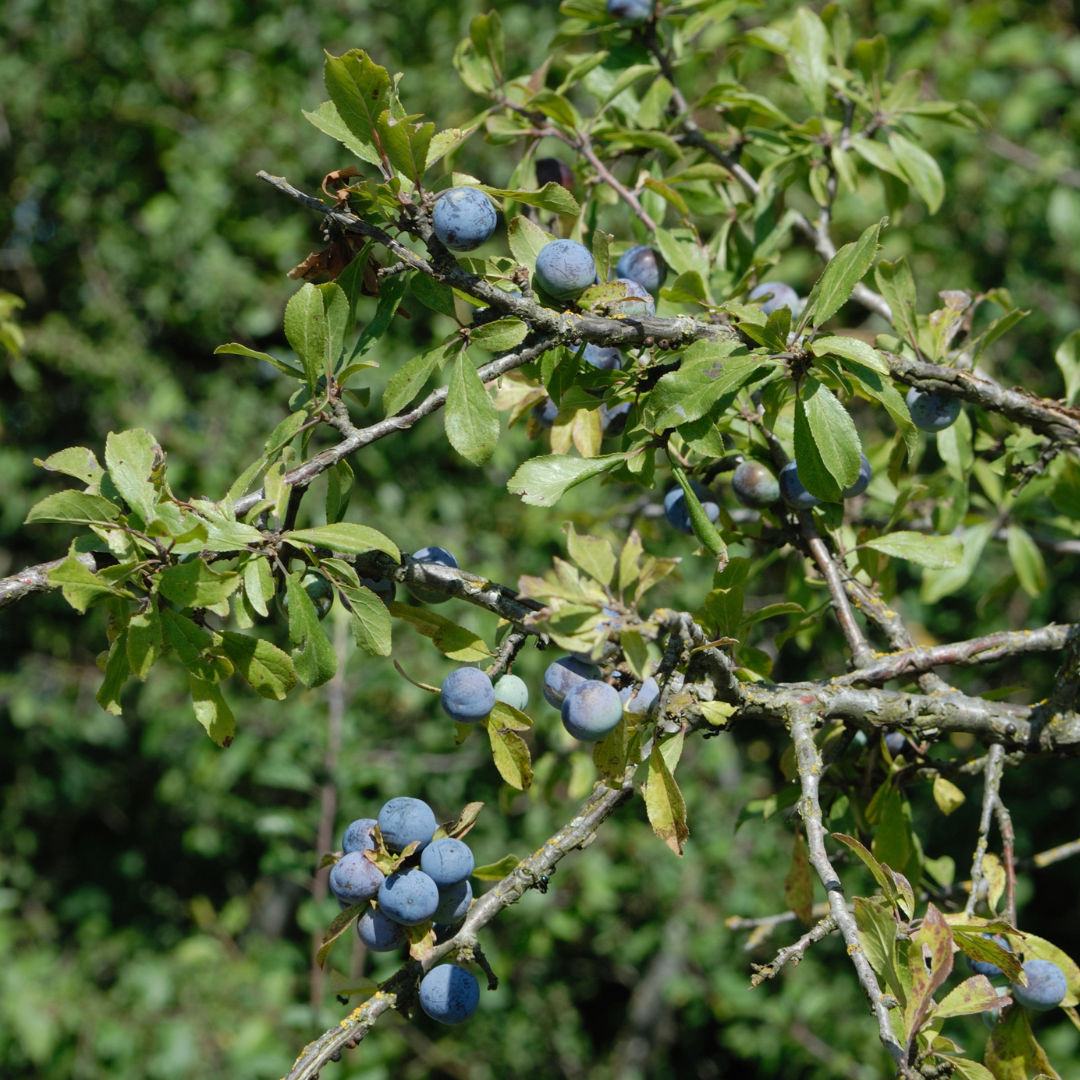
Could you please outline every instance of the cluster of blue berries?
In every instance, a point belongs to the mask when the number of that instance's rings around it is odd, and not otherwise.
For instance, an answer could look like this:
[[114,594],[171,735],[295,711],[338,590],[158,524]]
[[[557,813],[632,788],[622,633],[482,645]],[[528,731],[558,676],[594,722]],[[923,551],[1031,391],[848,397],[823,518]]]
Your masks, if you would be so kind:
[[[474,856],[466,843],[453,837],[433,839],[438,826],[432,809],[420,799],[400,797],[389,800],[380,810],[377,819],[360,819],[347,826],[342,841],[343,855],[331,869],[329,885],[343,909],[365,901],[371,905],[356,922],[359,939],[373,952],[388,952],[407,944],[406,928],[433,922],[439,928],[452,929],[465,918],[473,897],[469,879],[474,869]],[[450,963],[431,969],[420,985],[420,1003],[427,1015],[448,1025],[462,1022],[474,1013],[479,1001],[479,986],[474,975]],[[386,876],[365,853],[377,851],[376,826],[386,852],[398,856],[411,845],[417,845],[399,868]]]
[[[1022,964],[1027,986],[1014,982],[1009,985],[1008,992],[1017,1004],[1034,1011],[1048,1011],[1058,1006],[1068,994],[1067,977],[1059,965],[1051,961],[1043,959],[1029,959]],[[968,963],[973,971],[992,980],[1006,980],[1002,969],[992,962],[969,959]],[[985,933],[983,937],[993,941],[1005,951],[1010,953],[1014,951],[1008,939],[1001,935]],[[984,1011],[984,1018],[991,1027],[998,1022],[999,1010]],[[999,993],[1005,993],[1004,987],[999,987]]]
[[654,678],[648,678],[637,690],[632,686],[619,691],[601,679],[600,669],[593,662],[574,656],[568,656],[552,663],[545,671],[542,689],[545,700],[553,707],[559,710],[564,728],[575,738],[584,742],[599,742],[613,731],[625,713],[633,718],[646,716],[659,698],[659,688]]

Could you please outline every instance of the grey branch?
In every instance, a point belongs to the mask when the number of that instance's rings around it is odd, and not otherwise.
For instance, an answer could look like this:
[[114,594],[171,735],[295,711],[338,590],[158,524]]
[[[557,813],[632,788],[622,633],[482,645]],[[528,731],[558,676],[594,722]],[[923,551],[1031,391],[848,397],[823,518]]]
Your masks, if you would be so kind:
[[[763,982],[776,976],[785,964],[790,961],[793,966],[797,966],[810,946],[837,930],[837,925],[831,914],[827,914],[807,932],[791,945],[783,948],[779,951],[773,961],[765,965],[755,965],[755,973],[751,979],[751,988],[757,987]],[[815,914],[819,906],[815,905]]]
[[978,838],[971,871],[971,890],[965,906],[965,914],[970,917],[974,914],[981,886],[984,881],[983,868],[984,857],[987,849],[991,819],[999,795],[1003,769],[1002,759],[1004,752],[1000,743],[991,746],[986,757],[984,793]]
[[[7,608],[25,597],[34,593],[49,591],[55,587],[48,579],[48,574],[62,564],[67,557],[24,568],[18,573],[0,581],[0,610]],[[95,571],[101,568],[93,553],[86,553],[75,556],[88,570]]]

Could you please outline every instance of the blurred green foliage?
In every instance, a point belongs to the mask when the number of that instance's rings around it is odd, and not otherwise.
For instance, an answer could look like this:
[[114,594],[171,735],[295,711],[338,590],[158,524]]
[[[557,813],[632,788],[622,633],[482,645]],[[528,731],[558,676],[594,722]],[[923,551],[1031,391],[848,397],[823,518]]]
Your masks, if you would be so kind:
[[[309,1002],[310,938],[336,911],[310,898],[321,785],[336,779],[340,806],[334,832],[395,794],[422,795],[446,818],[471,799],[488,803],[474,835],[479,863],[537,847],[592,785],[592,764],[571,750],[552,712],[538,709],[537,783],[529,795],[514,795],[468,741],[459,751],[433,700],[397,677],[389,663],[350,653],[341,753],[326,774],[326,691],[299,692],[284,706],[233,693],[239,736],[223,753],[192,722],[180,671],[165,664],[148,684],[129,687],[120,719],[94,704],[104,614],[78,619],[57,594],[32,598],[0,617],[0,1071],[5,1077],[122,1080],[280,1076],[306,1040],[341,1014],[333,990],[390,973],[391,959],[362,960],[352,934],[335,947],[322,1001]],[[283,274],[319,243],[314,222],[253,179],[261,167],[311,191],[344,157],[300,115],[322,100],[322,54],[360,46],[392,71],[405,71],[408,108],[460,127],[481,107],[452,69],[453,48],[480,4],[343,0],[333,4],[12,0],[0,13],[0,286],[24,298],[25,353],[7,357],[0,379],[0,571],[59,556],[72,534],[62,527],[20,528],[27,509],[57,484],[30,461],[77,442],[100,447],[108,430],[147,426],[169,451],[175,489],[218,497],[288,410],[279,378],[249,361],[211,353],[224,340],[282,350],[281,311],[295,287]],[[748,955],[723,919],[781,911],[793,831],[779,816],[733,828],[741,808],[784,787],[780,732],[743,730],[689,746],[680,771],[693,837],[681,863],[652,836],[639,800],[608,825],[597,843],[561,866],[546,897],[533,891],[485,934],[485,948],[503,982],[468,1026],[451,1032],[393,1016],[326,1077],[667,1076],[875,1077],[886,1063],[837,940],[816,945],[801,966],[749,993],[749,967],[798,934],[789,922]],[[1055,396],[1063,392],[1052,349],[1080,320],[1080,44],[1075,3],[881,1],[846,5],[859,36],[886,35],[895,69],[922,68],[937,97],[973,100],[992,126],[976,133],[926,124],[925,138],[946,175],[946,202],[934,217],[912,202],[884,234],[886,258],[909,254],[926,311],[937,289],[1006,287],[1031,316],[987,354],[984,366],[1003,381]],[[529,447],[516,428],[481,473],[448,452],[437,417],[358,456],[352,517],[385,529],[407,549],[438,542],[470,569],[510,583],[563,553],[562,520],[620,539],[633,519],[651,553],[689,555],[688,545],[637,513],[618,486],[574,490],[554,512],[522,506],[504,484]],[[919,603],[919,579],[899,571],[900,602],[929,641],[1076,617],[1074,559],[1057,556],[1054,591],[1031,599],[1017,585],[1002,544],[992,544],[966,589],[933,608]],[[1050,760],[1007,775],[1003,791],[1017,823],[1019,857],[1076,838],[1075,768]],[[1021,878],[1022,923],[1080,956],[1080,867],[1066,862]],[[561,18],[553,2],[500,3],[513,75],[540,67]],[[946,820],[919,789],[912,801],[929,856],[952,855],[963,875],[974,835],[979,785],[962,780],[969,802]],[[776,657],[775,677],[794,680],[840,669],[843,641],[825,619]],[[376,351],[381,381],[447,329],[418,304]],[[1054,658],[1035,656],[956,677],[969,692],[1049,682]],[[870,184],[838,202],[834,233],[846,242],[886,211],[886,192]],[[1080,1037],[1054,1013],[1039,1036],[1066,1080],[1080,1076]],[[504,186],[516,163],[503,147],[471,141],[456,167]],[[706,561],[689,558],[654,600],[695,609],[710,577]],[[739,75],[783,103],[792,90],[766,52],[735,53]],[[451,664],[399,628],[398,659],[413,676],[437,684]],[[805,291],[818,272],[815,255],[794,245],[774,273]],[[740,6],[730,32],[782,16],[792,5]],[[528,649],[519,667],[537,698],[544,657]],[[949,1023],[971,1051],[986,1035],[977,1019]],[[683,69],[689,87],[716,78],[716,58]],[[443,609],[491,638],[490,616]],[[783,594],[786,569],[766,569],[762,591]]]

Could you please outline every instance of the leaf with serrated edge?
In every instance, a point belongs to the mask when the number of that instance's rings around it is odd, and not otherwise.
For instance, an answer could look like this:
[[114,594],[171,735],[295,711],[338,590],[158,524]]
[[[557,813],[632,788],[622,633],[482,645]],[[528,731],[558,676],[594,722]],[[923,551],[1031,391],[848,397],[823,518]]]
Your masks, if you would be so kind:
[[504,781],[517,790],[522,791],[527,790],[531,785],[533,777],[529,750],[523,739],[513,731],[500,726],[491,716],[482,721],[488,732],[495,764]]
[[1005,1006],[1012,1002],[1009,996],[999,997],[996,989],[985,975],[975,975],[965,980],[951,990],[937,1006],[934,1012],[935,1019],[967,1015]]
[[192,674],[188,677],[195,715],[213,741],[219,746],[226,747],[232,742],[235,729],[234,717],[217,684],[205,681]]
[[316,955],[316,962],[320,968],[324,966],[326,959],[333,944],[370,906],[368,900],[351,905],[339,913],[327,929],[324,934],[322,943]]
[[626,459],[626,454],[610,454],[588,459],[583,459],[554,455],[532,458],[521,465],[507,483],[508,492],[522,495],[522,502],[528,505],[554,506],[566,491],[589,479],[613,468]]
[[867,228],[857,241],[843,246],[831,260],[812,290],[808,298],[803,318],[811,313],[811,325],[818,327],[827,321],[846,303],[855,287],[867,273],[876,256],[880,229],[887,219]]
[[648,775],[644,790],[647,815],[655,833],[676,854],[682,857],[684,845],[690,833],[686,823],[686,808],[685,801],[664,755],[655,748],[649,757]]
[[475,868],[472,876],[483,881],[497,881],[502,879],[514,869],[520,861],[516,855],[508,854],[498,861]]
[[485,464],[494,454],[500,431],[500,422],[497,409],[471,361],[465,353],[460,353],[451,374],[444,413],[445,428],[449,442],[469,463],[477,466]]
[[337,669],[337,655],[322,627],[312,601],[302,586],[303,573],[299,571],[286,576],[285,581],[287,593],[289,622],[289,637],[293,650],[292,657],[296,673],[303,684],[310,688],[321,685],[333,677]]
[[343,522],[337,524],[317,526],[307,529],[290,531],[282,534],[282,539],[290,542],[328,548],[334,551],[352,554],[360,554],[372,551],[381,551],[391,556],[396,562],[400,562],[400,550],[392,541],[380,532],[367,526]]
[[941,570],[960,565],[963,557],[963,544],[959,538],[951,536],[944,537],[907,531],[892,532],[866,541],[864,546],[891,556],[915,562],[930,569]]

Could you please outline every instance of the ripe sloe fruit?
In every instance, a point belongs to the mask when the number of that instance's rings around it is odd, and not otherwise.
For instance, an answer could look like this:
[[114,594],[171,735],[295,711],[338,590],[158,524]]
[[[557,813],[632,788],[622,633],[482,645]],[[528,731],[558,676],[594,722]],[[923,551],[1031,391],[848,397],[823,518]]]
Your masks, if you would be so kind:
[[558,415],[559,409],[558,405],[549,397],[541,403],[536,404],[532,410],[532,415],[541,426],[548,429],[552,428],[555,421]]
[[[1003,975],[1002,969],[997,965],[990,962],[973,959],[969,957],[968,962],[971,969],[975,974],[980,974],[992,979]],[[984,932],[981,936],[993,941],[1010,954],[1013,950],[1007,938],[1000,935],[993,935]]]
[[376,594],[388,610],[396,598],[396,585],[391,579],[374,579],[361,577],[360,584]]
[[329,877],[330,889],[339,900],[352,905],[372,898],[379,892],[384,880],[384,875],[374,864],[367,859],[362,851],[355,851],[343,856],[332,868]]
[[632,402],[624,402],[609,408],[601,404],[600,412],[603,434],[607,437],[615,437],[621,435],[625,430]]
[[556,158],[547,157],[538,159],[535,164],[537,182],[540,187],[553,182],[559,184],[568,190],[572,191],[574,186],[574,175],[571,169],[567,164]]
[[528,687],[520,677],[512,674],[505,674],[497,679],[494,684],[495,699],[502,702],[522,712],[527,708],[529,699]]
[[[436,546],[428,546],[415,552],[412,557],[419,562],[432,563],[453,568],[458,568],[458,563],[455,557],[446,549]],[[421,587],[407,584],[408,591],[418,600],[433,605],[447,602],[452,597]]]
[[601,370],[621,370],[623,355],[619,349],[612,347],[601,347],[589,342],[585,347],[583,354],[583,359],[594,368]]
[[842,491],[842,498],[851,498],[862,494],[867,488],[872,477],[872,468],[867,458],[864,454],[860,454],[860,470],[858,476],[852,485]]
[[1048,1011],[1059,1005],[1068,992],[1067,978],[1061,968],[1051,961],[1040,959],[1034,959],[1024,962],[1023,967],[1028,985],[1023,987],[1016,983],[1011,983],[1011,994],[1016,1002],[1035,1011]]
[[655,0],[607,0],[606,7],[608,14],[622,22],[631,23],[642,23],[648,20],[653,14]]
[[732,480],[733,490],[738,500],[745,506],[755,509],[763,509],[777,502],[780,497],[779,484],[774,474],[764,465],[756,461],[748,459],[744,461],[736,468]]
[[788,285],[778,282],[763,282],[754,288],[749,295],[749,301],[753,302],[772,294],[762,305],[763,314],[769,315],[786,305],[791,311],[793,316],[797,316],[799,312],[800,301],[796,291]]
[[439,890],[431,878],[420,869],[409,868],[396,871],[387,877],[378,892],[378,907],[387,918],[402,925],[413,926],[429,921],[439,905]]
[[343,835],[342,846],[344,854],[367,850],[374,850],[375,846],[372,831],[377,823],[376,819],[363,818],[352,822],[346,829]]
[[601,740],[617,726],[622,717],[622,702],[617,691],[609,684],[596,680],[588,680],[577,685],[568,692],[562,704],[561,713],[563,725],[572,736],[583,742],[595,742]]
[[476,978],[469,972],[453,964],[445,964],[435,967],[426,974],[420,985],[419,998],[422,1009],[432,1019],[448,1025],[460,1024],[471,1017],[479,1005],[480,989]]
[[444,712],[456,722],[469,724],[477,722],[491,713],[496,701],[496,694],[491,682],[485,673],[476,668],[462,667],[448,674],[441,685],[440,700]]
[[913,387],[908,392],[905,399],[913,422],[918,429],[928,432],[938,432],[951,426],[957,419],[961,410],[961,402],[959,398],[945,396],[930,392],[922,392]]
[[456,838],[446,837],[434,841],[425,848],[421,857],[421,868],[436,884],[441,889],[457,884],[469,878],[474,868],[474,857],[468,845]]
[[573,687],[587,680],[594,680],[600,678],[600,670],[595,664],[571,656],[563,658],[550,664],[545,672],[542,687],[543,695],[547,702],[555,708],[560,708],[566,696]]
[[647,715],[659,698],[659,688],[655,678],[650,676],[639,688],[627,687],[618,693],[623,705],[624,710],[630,717],[639,717]]
[[419,844],[418,850],[422,850],[430,843],[438,825],[433,812],[423,800],[407,797],[397,797],[388,801],[381,809],[378,816],[378,823],[386,847],[392,852],[400,852],[410,843],[416,840]]
[[649,293],[655,295],[663,284],[667,274],[667,265],[658,252],[650,246],[637,245],[628,249],[620,258],[616,266],[615,276],[620,279],[627,279],[635,281]]
[[821,500],[809,493],[800,481],[797,470],[796,462],[792,459],[780,472],[778,480],[781,495],[787,504],[797,510],[807,510],[820,504]]
[[406,943],[406,935],[400,924],[393,922],[377,909],[370,909],[358,919],[357,930],[359,938],[371,952],[389,952]]
[[432,918],[438,923],[448,925],[453,925],[465,918],[472,900],[473,895],[471,885],[468,879],[455,884],[439,889],[439,903]]
[[884,736],[885,745],[894,757],[903,751],[907,744],[906,736],[901,732],[890,732]]
[[443,244],[454,251],[472,251],[490,238],[497,224],[497,215],[491,202],[483,192],[473,187],[450,188],[437,199],[432,216],[434,231]]
[[[665,515],[670,525],[678,531],[688,535],[693,535],[693,529],[683,490],[680,485],[668,491],[664,500]],[[705,486],[695,481],[691,481],[691,487],[710,521],[715,522],[719,516],[719,506],[712,492]]]
[[543,289],[552,297],[562,301],[576,299],[587,288],[594,283],[596,276],[595,262],[589,250],[579,243],[568,239],[557,239],[546,244],[538,254],[536,262],[536,278]]
[[655,315],[655,303],[651,295],[637,282],[630,279],[618,278],[612,284],[621,284],[625,290],[625,295],[612,305],[613,310],[627,318],[635,318],[651,317]]

